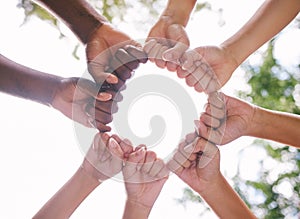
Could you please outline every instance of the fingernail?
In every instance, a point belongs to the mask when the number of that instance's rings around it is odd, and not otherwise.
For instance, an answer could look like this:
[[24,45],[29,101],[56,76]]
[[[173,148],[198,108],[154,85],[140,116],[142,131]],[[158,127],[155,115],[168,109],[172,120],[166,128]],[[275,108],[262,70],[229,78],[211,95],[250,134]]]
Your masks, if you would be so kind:
[[93,118],[89,117],[88,119],[88,123],[93,127],[96,128],[95,121]]
[[169,61],[172,60],[173,56],[172,53],[165,53],[164,55],[163,53],[163,58],[165,61]]
[[198,120],[194,120],[194,122],[196,129],[199,129],[200,127],[200,121]]
[[106,81],[109,83],[114,84],[118,83],[118,78],[114,75],[111,74],[107,76]]
[[137,152],[137,156],[140,156],[141,155],[146,151],[144,147],[142,147],[138,150],[137,150],[136,154]]
[[112,97],[112,95],[110,93],[102,92],[97,95],[100,100],[103,101],[107,101],[111,99]]
[[190,144],[185,147],[184,146],[184,151],[190,153],[192,153],[193,152],[194,144],[192,143]]
[[109,147],[113,148],[114,149],[118,147],[118,145],[116,141],[114,140],[116,139],[110,138],[109,141]]

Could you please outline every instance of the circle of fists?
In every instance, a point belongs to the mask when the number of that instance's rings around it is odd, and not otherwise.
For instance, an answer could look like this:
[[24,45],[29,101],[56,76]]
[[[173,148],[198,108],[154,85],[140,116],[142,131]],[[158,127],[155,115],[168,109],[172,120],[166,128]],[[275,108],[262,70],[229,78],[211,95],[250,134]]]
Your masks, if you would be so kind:
[[[100,181],[107,179],[122,171],[125,182],[131,184],[149,182],[167,178],[169,171],[179,174],[186,169],[195,168],[205,168],[218,152],[216,145],[221,143],[225,132],[226,111],[224,95],[216,91],[225,83],[219,81],[217,66],[210,66],[215,61],[213,57],[207,56],[203,48],[189,49],[189,43],[188,38],[182,26],[178,25],[170,25],[167,31],[168,39],[153,38],[149,37],[146,41],[143,49],[140,44],[134,45],[130,42],[124,42],[113,46],[99,54],[89,58],[88,70],[97,84],[93,88],[84,81],[78,82],[79,90],[88,90],[92,97],[83,105],[90,125],[98,129],[102,133],[111,130],[107,124],[113,121],[112,114],[118,111],[117,103],[123,99],[121,92],[126,88],[126,81],[132,77],[134,71],[141,63],[145,63],[149,60],[154,63],[160,68],[166,68],[170,71],[176,71],[179,78],[184,78],[187,85],[193,87],[198,92],[205,92],[208,96],[208,102],[204,112],[200,116],[199,120],[195,120],[195,132],[188,135],[178,146],[168,161],[158,158],[153,151],[148,151],[146,146],[140,145],[134,148],[129,140],[122,140],[116,135],[98,134],[95,138],[94,142],[87,155],[87,159],[97,171],[92,171]],[[105,101],[98,96],[106,97]],[[205,57],[209,57],[208,62]]]

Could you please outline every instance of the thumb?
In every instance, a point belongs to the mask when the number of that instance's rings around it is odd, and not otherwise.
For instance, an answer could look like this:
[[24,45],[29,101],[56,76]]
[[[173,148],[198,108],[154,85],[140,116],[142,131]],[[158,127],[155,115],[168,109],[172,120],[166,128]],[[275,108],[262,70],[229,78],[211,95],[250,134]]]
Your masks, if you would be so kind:
[[112,154],[113,155],[114,155],[121,159],[123,158],[123,152],[120,146],[117,141],[113,138],[111,137],[108,142],[108,147],[110,151]]
[[183,26],[178,24],[173,24],[169,26],[167,32],[167,37],[171,40],[171,44],[174,44],[173,47],[165,51],[162,55],[163,59],[166,61],[175,61],[179,59],[180,59],[183,54],[188,48],[190,43],[186,32]]
[[99,93],[100,88],[93,82],[87,79],[81,78],[80,78],[77,83],[77,87],[81,90],[80,91],[100,101],[107,101],[111,99],[112,97],[112,95],[108,93],[102,92]]

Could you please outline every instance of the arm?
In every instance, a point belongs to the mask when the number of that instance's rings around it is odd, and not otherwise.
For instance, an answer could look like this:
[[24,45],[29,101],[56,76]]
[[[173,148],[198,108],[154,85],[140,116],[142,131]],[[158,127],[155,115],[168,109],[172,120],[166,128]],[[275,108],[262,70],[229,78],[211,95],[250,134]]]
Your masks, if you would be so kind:
[[300,121],[300,116],[294,114],[265,109],[260,107],[256,107],[256,110],[248,132],[244,134],[246,135],[261,138],[267,139],[275,141],[300,148],[300,137],[299,133]]
[[[99,88],[91,81],[85,79],[73,78],[64,78],[54,75],[49,74],[32,69],[14,62],[1,55],[0,56],[0,91],[14,96],[34,101],[55,108],[69,118],[88,127],[96,126],[100,131],[108,131],[111,129],[104,124],[111,122],[111,104],[101,101],[107,101],[111,99],[111,95],[106,93],[98,92]],[[98,106],[95,109],[94,105]],[[101,108],[107,108],[104,110]]]
[[168,167],[172,171],[195,191],[202,196],[216,214],[221,218],[239,219],[240,218],[256,218],[237,194],[228,183],[220,171],[220,153],[217,147],[213,144],[198,136],[194,133],[190,133],[179,146],[172,158],[168,163]]
[[240,219],[241,218],[250,219],[254,219],[256,218],[243,201],[233,189],[222,174],[219,174],[213,182],[209,185],[207,185],[205,190],[199,193],[202,197],[213,210],[220,218]]
[[65,24],[69,27],[80,40],[82,43],[86,44],[90,35],[97,29],[101,27],[104,23],[108,23],[107,22],[106,18],[97,13],[95,9],[91,7],[91,5],[84,0],[64,0],[60,1],[52,0],[35,0],[47,7],[50,11],[63,20]]
[[80,204],[95,188],[101,184],[100,182],[89,175],[80,167],[76,172],[66,184],[51,198],[33,218],[37,219],[40,218],[47,219],[56,218],[58,219],[69,218],[76,209]]
[[291,0],[287,1],[283,0],[266,0],[247,23],[235,34],[224,42],[222,43],[221,47],[223,47],[231,53],[234,57],[237,63],[240,64],[252,53],[274,36],[293,20],[300,10],[300,4],[299,0]]
[[104,181],[120,172],[122,168],[123,151],[119,144],[112,138],[111,138],[106,134],[97,134],[94,139],[94,141],[87,154],[81,166],[73,176],[36,214],[34,218],[52,219],[53,218],[69,218],[80,204],[92,191]]
[[18,64],[8,59],[0,54],[0,91],[11,95],[27,99],[41,103],[48,106],[51,106],[52,100],[59,85],[62,78],[61,77],[44,73],[38,71]]

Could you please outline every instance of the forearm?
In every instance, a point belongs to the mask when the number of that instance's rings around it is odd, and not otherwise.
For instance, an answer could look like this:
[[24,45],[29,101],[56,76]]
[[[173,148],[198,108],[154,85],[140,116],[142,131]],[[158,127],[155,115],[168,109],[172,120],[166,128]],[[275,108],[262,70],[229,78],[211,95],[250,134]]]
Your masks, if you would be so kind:
[[35,0],[40,3],[41,3],[47,7],[51,11],[63,20],[66,25],[75,33],[82,43],[87,43],[89,37],[93,31],[100,27],[103,23],[107,22],[107,19],[99,14],[89,3],[84,0]]
[[184,26],[186,26],[189,20],[190,15],[195,5],[196,1],[197,0],[184,0],[186,1],[178,0],[169,0],[166,8],[163,12],[161,16],[162,17],[166,16],[171,18],[173,23],[180,24]]
[[248,134],[250,136],[267,139],[279,142],[285,144],[294,146],[300,148],[300,134],[299,130],[300,124],[300,116],[298,115],[276,111],[268,110],[263,108],[257,107],[255,111],[251,127]]
[[125,208],[123,214],[123,219],[132,219],[136,218],[143,219],[147,219],[150,213],[151,209],[151,208],[140,204],[136,202],[130,201],[132,200],[127,200],[125,206]]
[[223,175],[220,174],[217,181],[207,186],[205,190],[199,192],[199,193],[212,209],[220,218],[227,219],[241,219],[239,218],[247,219],[251,219],[256,218],[249,209],[243,201],[227,182]]
[[293,20],[298,13],[300,9],[300,4],[299,0],[266,0],[263,4],[250,19],[238,32],[220,45],[230,52],[236,60],[238,64],[241,64],[246,58],[274,36],[279,32]]
[[50,106],[57,87],[60,82],[62,78],[58,76],[47,74],[24,66],[14,62],[8,59],[0,54],[0,91],[11,95],[27,99],[41,103]]
[[69,181],[51,198],[33,218],[51,219],[55,218],[60,219],[69,218],[82,201],[100,184],[97,180],[86,174],[82,168],[79,168],[77,171]]

